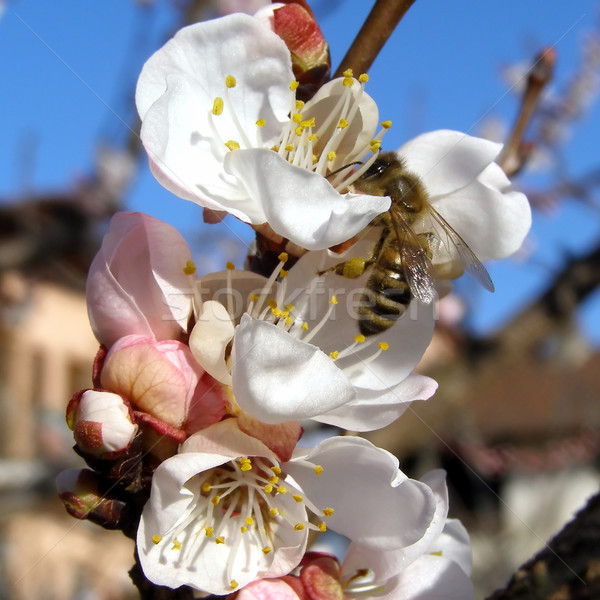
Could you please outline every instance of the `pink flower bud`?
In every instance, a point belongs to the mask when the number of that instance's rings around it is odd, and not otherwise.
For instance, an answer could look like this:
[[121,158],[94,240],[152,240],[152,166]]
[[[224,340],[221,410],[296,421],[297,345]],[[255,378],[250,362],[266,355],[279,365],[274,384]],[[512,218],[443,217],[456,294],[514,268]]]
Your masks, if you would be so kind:
[[173,227],[145,214],[123,212],[115,215],[112,219],[100,250],[91,265],[86,288],[89,316],[93,331],[100,342],[109,348],[119,338],[132,334],[144,335],[160,340],[179,338],[186,329],[192,307],[190,275],[193,271],[192,255],[185,241]]
[[102,391],[87,390],[79,398],[73,424],[74,437],[79,447],[83,452],[98,456],[126,449],[131,443],[139,427],[132,423],[128,408],[121,397],[114,393]]
[[150,338],[139,336],[127,336],[114,344],[106,357],[101,375],[102,387],[118,394],[127,399],[136,410],[145,412],[170,426],[181,429],[186,428],[189,421],[196,423],[194,430],[205,427],[220,420],[225,413],[225,398],[217,383],[205,374],[203,370],[194,358],[188,346],[180,342],[172,340],[156,342]]

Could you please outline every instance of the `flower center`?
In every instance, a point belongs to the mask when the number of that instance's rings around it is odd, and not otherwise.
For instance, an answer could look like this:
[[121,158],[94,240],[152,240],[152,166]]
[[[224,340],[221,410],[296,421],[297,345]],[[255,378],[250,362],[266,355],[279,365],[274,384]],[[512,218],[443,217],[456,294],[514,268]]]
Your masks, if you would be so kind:
[[[193,565],[203,551],[209,547],[222,546],[228,550],[228,567],[227,578],[233,590],[237,586],[234,577],[241,561],[248,561],[252,555],[249,546],[259,548],[263,558],[271,554],[282,537],[288,545],[291,536],[297,536],[296,544],[302,544],[306,538],[307,529],[324,532],[327,527],[322,519],[316,525],[308,521],[307,510],[321,519],[332,516],[334,508],[320,509],[302,494],[293,481],[285,477],[280,466],[272,464],[264,459],[243,457],[197,474],[186,482],[183,492],[192,496],[188,505],[189,509],[167,532],[153,536],[154,545],[162,544],[163,557],[174,562],[176,566],[186,564]],[[316,476],[321,474],[323,468],[312,464]]]
[[[391,121],[385,121],[381,123],[382,128],[369,143],[352,157],[353,162],[335,170],[333,165],[340,164],[338,149],[351,129],[350,125],[359,113],[361,100],[369,76],[363,73],[356,80],[350,68],[344,74],[341,93],[336,92],[336,100],[334,105],[321,120],[311,114],[314,104],[308,104],[296,99],[295,91],[299,83],[295,80],[289,85],[292,92],[289,120],[284,126],[279,138],[270,148],[291,164],[331,178],[330,182],[337,191],[344,190],[367,170],[376,158],[381,146],[381,141],[387,129],[391,128]],[[209,120],[214,137],[222,142],[224,149],[231,151],[242,148],[253,148],[265,146],[261,133],[266,124],[265,119],[259,118],[256,122],[256,137],[253,141],[248,135],[236,113],[234,104],[230,100],[230,90],[237,86],[234,75],[228,75],[224,81],[223,95],[215,98]],[[224,116],[229,119],[236,132],[236,139],[224,139],[219,130],[218,121]],[[360,162],[361,167],[353,172],[352,167]],[[358,90],[354,89],[357,80],[359,84]],[[364,160],[370,152],[370,158]]]

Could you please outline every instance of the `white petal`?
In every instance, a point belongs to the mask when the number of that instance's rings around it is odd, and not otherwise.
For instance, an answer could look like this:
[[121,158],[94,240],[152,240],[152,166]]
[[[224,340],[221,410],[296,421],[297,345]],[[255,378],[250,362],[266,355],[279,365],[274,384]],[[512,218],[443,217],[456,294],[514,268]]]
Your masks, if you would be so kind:
[[203,303],[201,312],[199,313],[197,321],[190,335],[189,344],[192,353],[203,369],[220,382],[227,385],[231,385],[231,377],[225,359],[227,346],[234,336],[234,325],[226,309],[221,303],[211,300]]
[[[216,210],[226,210],[243,220],[257,223],[265,221],[243,194],[236,181],[223,172],[222,162],[227,150],[224,144],[233,139],[243,146],[270,145],[280,132],[289,112],[293,95],[289,87],[293,77],[289,52],[281,39],[257,20],[246,15],[236,14],[186,27],[148,60],[141,73],[136,92],[136,102],[142,121],[141,138],[149,154],[152,171],[162,184],[177,195]],[[217,97],[226,99],[222,115],[212,115],[213,103]],[[227,89],[224,81],[229,74],[236,78],[237,86]],[[256,122],[259,118],[266,120],[259,137]]]
[[423,179],[428,193],[432,196],[450,193],[467,185],[474,180],[490,164],[495,160],[503,145],[455,131],[447,130],[439,130],[423,134],[411,140],[399,148],[398,154],[406,159],[407,168]]
[[443,557],[457,563],[462,569],[470,577],[472,569],[472,555],[469,535],[462,523],[456,519],[448,519],[441,535],[431,547],[429,552],[440,552]]
[[531,211],[529,203],[525,195],[519,192],[510,190],[509,182],[498,165],[492,164],[482,174],[479,180],[453,194],[431,201],[436,209],[464,239],[480,261],[504,258],[518,250],[531,227]]
[[225,168],[228,173],[235,176],[245,188],[248,196],[260,205],[266,220],[275,232],[309,250],[321,250],[345,241],[363,229],[376,216],[389,208],[390,200],[384,197],[355,194],[339,195],[325,178],[302,168],[293,166],[273,151],[262,149],[232,151],[225,158]]
[[[398,461],[393,455],[374,446],[363,438],[339,438],[329,438],[307,453],[299,451],[286,466],[286,471],[302,486],[310,500],[320,507],[332,507],[335,511],[327,521],[328,527],[356,542],[381,550],[390,550],[412,544],[423,537],[435,513],[435,498],[430,488],[420,482],[408,479],[398,468]],[[317,477],[312,469],[301,463],[304,458],[323,467],[323,472]]]
[[301,342],[273,324],[254,320],[245,314],[235,334],[232,356],[232,376],[234,392],[239,406],[254,417],[267,423],[272,423],[309,418],[340,406],[353,399],[355,394],[351,384],[330,358],[315,346]]
[[413,401],[429,399],[437,390],[437,383],[432,379],[424,376],[413,374],[396,386],[385,392],[361,389],[357,389],[357,399],[339,408],[328,412],[315,418],[317,421],[352,431],[371,431],[385,427],[400,417]]

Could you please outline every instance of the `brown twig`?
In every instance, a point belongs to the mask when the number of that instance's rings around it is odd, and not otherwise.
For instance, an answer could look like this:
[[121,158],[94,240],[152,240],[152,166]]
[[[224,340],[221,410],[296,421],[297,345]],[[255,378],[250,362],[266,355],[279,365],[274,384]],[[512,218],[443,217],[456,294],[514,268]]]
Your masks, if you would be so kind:
[[508,176],[513,176],[523,168],[531,149],[523,140],[526,129],[535,112],[542,91],[548,82],[552,79],[557,54],[553,48],[545,48],[537,57],[529,73],[519,112],[513,126],[512,131],[497,161]]
[[356,73],[366,73],[401,19],[411,6],[415,0],[377,0],[366,20],[336,71],[333,77],[341,77],[344,71],[349,68]]

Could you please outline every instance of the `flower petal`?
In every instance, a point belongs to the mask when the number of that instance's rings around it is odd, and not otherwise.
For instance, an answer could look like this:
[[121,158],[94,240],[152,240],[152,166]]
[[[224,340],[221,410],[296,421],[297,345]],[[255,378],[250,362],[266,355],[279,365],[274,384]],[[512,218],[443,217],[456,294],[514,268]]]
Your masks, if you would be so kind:
[[219,302],[210,300],[204,302],[196,323],[190,335],[189,344],[192,353],[203,369],[220,382],[227,385],[231,385],[231,377],[225,359],[225,354],[227,347],[234,335],[234,325],[225,307]]
[[245,188],[248,196],[260,205],[266,220],[275,232],[309,250],[321,250],[345,241],[366,227],[373,218],[389,208],[390,200],[384,197],[349,193],[342,196],[320,175],[292,165],[274,152],[266,149],[235,150],[225,157],[225,171],[236,177]]
[[434,197],[438,195],[450,193],[463,187],[474,181],[483,170],[494,161],[502,148],[501,144],[468,135],[457,131],[447,130],[438,130],[423,134],[409,141],[398,149],[398,154],[404,158],[408,169],[423,179],[427,190],[430,196]]
[[[256,19],[241,13],[188,26],[181,30],[146,62],[140,76],[136,92],[136,102],[142,121],[141,137],[149,156],[153,172],[163,185],[181,197],[198,202],[214,210],[227,210],[244,221],[263,222],[237,186],[237,182],[223,173],[222,159],[227,151],[225,143],[234,139],[243,147],[271,145],[280,132],[291,107],[293,94],[289,87],[293,77],[289,52],[281,39]],[[223,114],[213,114],[213,105],[216,98],[224,99]],[[234,76],[238,85],[228,88],[224,83],[228,76]],[[265,119],[259,135],[256,121]]]
[[355,392],[348,380],[331,359],[315,346],[301,342],[273,324],[254,320],[245,314],[235,334],[232,356],[232,379],[237,402],[242,409],[254,417],[267,423],[275,423],[312,417],[342,405],[354,398]]
[[419,375],[413,374],[388,391],[357,389],[357,399],[341,407],[315,417],[317,421],[352,431],[371,431],[385,427],[400,417],[413,401],[429,399],[437,390],[437,382],[430,378]]
[[[396,549],[415,543],[425,534],[435,514],[436,502],[431,488],[423,483],[409,479],[398,469],[398,461],[393,455],[374,446],[362,438],[337,437],[326,440],[310,451],[299,451],[286,466],[286,471],[299,483],[313,503],[322,507],[332,507],[335,511],[327,521],[328,527],[356,542],[381,551]],[[304,464],[306,460],[321,465],[324,471],[317,477],[313,469]]]

